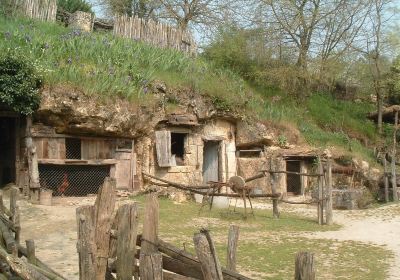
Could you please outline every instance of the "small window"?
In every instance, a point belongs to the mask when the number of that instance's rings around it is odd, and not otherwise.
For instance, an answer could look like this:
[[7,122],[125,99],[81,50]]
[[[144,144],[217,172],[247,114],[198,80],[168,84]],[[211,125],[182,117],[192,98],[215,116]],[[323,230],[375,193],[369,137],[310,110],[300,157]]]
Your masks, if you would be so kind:
[[176,165],[181,166],[185,165],[184,164],[185,146],[185,139],[187,135],[188,134],[182,133],[171,133],[171,154],[176,157],[175,158],[176,162]]
[[250,150],[239,150],[237,151],[238,157],[243,158],[257,158],[261,157],[261,149],[254,149]]
[[81,159],[81,139],[77,138],[67,138],[65,139],[66,155],[66,159]]

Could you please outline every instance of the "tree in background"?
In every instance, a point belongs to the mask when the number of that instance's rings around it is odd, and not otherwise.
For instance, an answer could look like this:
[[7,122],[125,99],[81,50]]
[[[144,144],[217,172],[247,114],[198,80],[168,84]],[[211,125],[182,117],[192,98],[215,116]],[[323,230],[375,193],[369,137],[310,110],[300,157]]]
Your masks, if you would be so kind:
[[81,11],[85,12],[92,13],[92,7],[89,3],[84,0],[58,0],[57,3],[58,8],[70,13],[73,13],[77,11]]
[[39,90],[42,85],[42,81],[36,72],[32,64],[24,57],[12,51],[3,54],[0,58],[0,103],[5,104],[17,112],[26,115],[30,115],[39,107],[40,101]]
[[159,6],[157,0],[101,0],[100,4],[104,7],[108,14],[112,16],[115,15],[119,15],[136,16],[142,18],[155,18],[156,14],[155,13]]

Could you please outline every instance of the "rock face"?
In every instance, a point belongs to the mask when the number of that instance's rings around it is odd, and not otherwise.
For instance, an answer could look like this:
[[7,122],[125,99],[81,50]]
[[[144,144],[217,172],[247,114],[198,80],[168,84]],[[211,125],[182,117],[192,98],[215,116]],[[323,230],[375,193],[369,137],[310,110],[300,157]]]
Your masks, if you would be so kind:
[[220,117],[234,120],[235,116],[230,112],[221,112],[215,109],[210,99],[204,96],[180,89],[170,90],[166,88],[165,84],[160,84],[160,82],[156,82],[151,86],[148,98],[150,101],[139,105],[124,99],[113,97],[102,98],[96,95],[87,95],[73,88],[63,87],[47,88],[42,91],[40,107],[34,115],[34,120],[45,125],[55,127],[57,133],[70,133],[103,136],[112,136],[136,138],[143,135],[147,135],[162,121],[168,121],[168,117],[172,113],[190,114],[199,120],[206,120],[216,117]]
[[248,122],[244,121],[238,121],[237,123],[236,140],[237,146],[241,148],[258,146],[262,147],[264,145],[271,145],[274,141],[275,135],[269,130],[267,126],[261,123],[252,124]]
[[46,125],[55,127],[58,133],[67,133],[90,134],[105,136],[136,137],[141,134],[144,134],[159,121],[163,118],[163,113],[159,110],[151,110],[145,107],[137,107],[128,101],[116,98],[112,100],[103,100],[96,96],[89,96],[72,89],[57,88],[55,89],[47,89],[42,92],[42,99],[40,107],[34,116],[35,122],[40,122]]

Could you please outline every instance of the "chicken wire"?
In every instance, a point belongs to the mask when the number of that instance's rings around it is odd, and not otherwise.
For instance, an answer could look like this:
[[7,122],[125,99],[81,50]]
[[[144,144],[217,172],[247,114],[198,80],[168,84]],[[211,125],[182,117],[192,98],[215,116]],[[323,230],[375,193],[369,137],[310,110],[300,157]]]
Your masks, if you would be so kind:
[[86,196],[89,194],[97,194],[106,177],[110,176],[110,166],[108,165],[95,166],[81,165],[61,165],[39,164],[39,172],[40,184],[42,188],[53,190],[53,196]]

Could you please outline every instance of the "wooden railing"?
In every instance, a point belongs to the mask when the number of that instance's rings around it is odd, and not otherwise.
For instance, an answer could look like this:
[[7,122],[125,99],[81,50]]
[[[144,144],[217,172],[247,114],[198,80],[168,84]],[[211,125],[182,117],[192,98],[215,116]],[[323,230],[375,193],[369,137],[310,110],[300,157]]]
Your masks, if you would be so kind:
[[115,18],[113,30],[115,35],[139,41],[142,41],[163,48],[170,48],[185,52],[194,55],[196,52],[196,45],[189,31],[183,31],[164,23],[159,23],[152,20],[147,20],[136,17],[118,16]]
[[25,16],[30,18],[37,19],[44,21],[56,21],[57,5],[57,0],[15,0],[17,9]]

